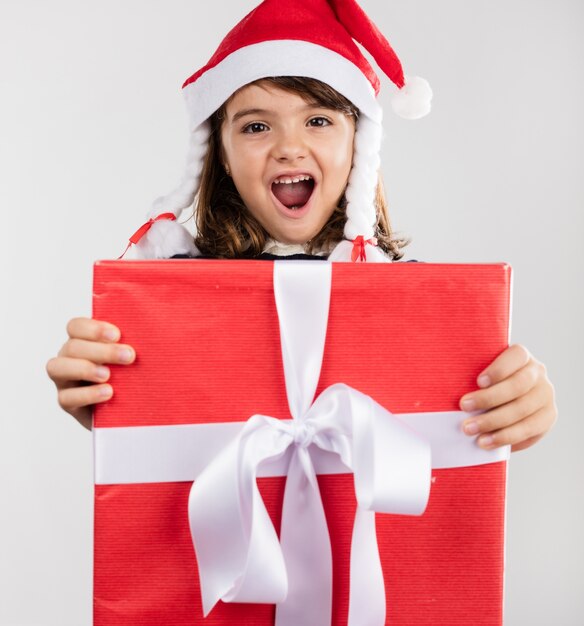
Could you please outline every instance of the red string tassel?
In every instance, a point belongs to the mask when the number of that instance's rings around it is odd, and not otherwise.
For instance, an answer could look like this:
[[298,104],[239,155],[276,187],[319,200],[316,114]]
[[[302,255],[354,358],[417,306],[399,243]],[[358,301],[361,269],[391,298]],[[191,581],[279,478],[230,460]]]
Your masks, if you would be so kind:
[[362,262],[366,261],[365,247],[366,243],[377,247],[377,240],[375,237],[365,240],[363,236],[358,236],[352,241],[353,247],[351,254],[351,262],[362,261]]
[[118,260],[122,259],[132,244],[137,244],[141,239],[150,229],[154,223],[158,221],[165,220],[175,221],[176,217],[173,213],[167,212],[169,213],[163,213],[154,218],[151,218],[145,223],[129,238],[129,242],[126,248],[122,254],[118,258]]

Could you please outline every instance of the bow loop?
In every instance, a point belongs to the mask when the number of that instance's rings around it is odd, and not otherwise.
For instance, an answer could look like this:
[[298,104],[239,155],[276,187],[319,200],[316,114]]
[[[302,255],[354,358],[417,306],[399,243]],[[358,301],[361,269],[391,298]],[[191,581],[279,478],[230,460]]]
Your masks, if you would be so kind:
[[378,246],[377,238],[373,237],[366,240],[361,234],[352,241],[353,247],[351,254],[351,261],[354,262],[358,261],[365,262],[366,258],[365,246],[368,244],[374,246]]

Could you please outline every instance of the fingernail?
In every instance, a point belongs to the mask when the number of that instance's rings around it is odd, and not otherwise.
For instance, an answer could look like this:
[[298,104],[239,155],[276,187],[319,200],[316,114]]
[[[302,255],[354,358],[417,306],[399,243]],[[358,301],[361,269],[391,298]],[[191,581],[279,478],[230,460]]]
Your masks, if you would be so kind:
[[108,368],[102,366],[98,366],[96,369],[96,377],[100,379],[105,380],[109,377],[109,373],[110,373]]
[[477,381],[479,387],[484,388],[490,386],[491,382],[491,380],[489,376],[485,374],[484,374],[480,376],[479,377]]
[[465,411],[470,412],[476,409],[476,403],[474,400],[469,398],[469,399],[462,400],[461,405],[462,409]]
[[130,363],[133,359],[133,353],[130,349],[124,348],[119,350],[118,354],[118,358],[120,362],[126,363]]
[[103,337],[107,340],[112,341],[116,341],[120,338],[119,331],[116,329],[112,328],[108,328],[103,331]]
[[113,388],[109,385],[105,385],[99,388],[99,395],[102,397],[106,398],[111,396],[113,392]]
[[491,435],[485,435],[478,438],[478,444],[482,447],[491,447],[494,442],[494,437]]
[[464,427],[464,432],[469,435],[476,435],[479,431],[479,426],[478,422],[474,421],[472,421],[464,424],[463,429]]

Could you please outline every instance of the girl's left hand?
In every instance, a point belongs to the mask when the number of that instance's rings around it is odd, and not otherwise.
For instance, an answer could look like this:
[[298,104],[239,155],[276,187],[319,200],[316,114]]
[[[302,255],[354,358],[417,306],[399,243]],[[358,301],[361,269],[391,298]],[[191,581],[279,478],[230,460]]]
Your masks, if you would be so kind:
[[473,436],[478,435],[478,444],[485,449],[489,449],[504,445],[511,444],[511,451],[518,451],[529,447],[538,441],[551,429],[557,418],[554,389],[548,378],[545,366],[537,360],[521,345],[512,345],[503,352],[478,376],[477,381],[480,390],[467,394],[461,398],[460,406],[463,411],[484,411],[480,414],[467,418],[463,423],[463,429],[466,434]]

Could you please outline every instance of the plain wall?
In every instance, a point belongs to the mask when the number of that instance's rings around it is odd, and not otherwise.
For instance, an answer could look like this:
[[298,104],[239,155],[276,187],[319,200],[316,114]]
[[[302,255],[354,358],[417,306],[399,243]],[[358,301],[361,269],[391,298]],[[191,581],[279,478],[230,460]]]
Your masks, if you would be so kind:
[[[92,435],[57,407],[55,391],[43,368],[65,340],[65,322],[73,316],[90,314],[92,261],[118,256],[155,197],[168,191],[180,177],[186,145],[186,121],[180,89],[183,80],[206,62],[225,32],[255,4],[248,0],[198,3],[193,0],[142,1],[0,0],[0,347],[0,626],[88,626],[91,622],[92,546]],[[578,0],[481,2],[413,0],[362,0],[363,6],[395,46],[408,72],[427,77],[435,91],[432,115],[415,123],[397,119],[387,105],[393,86],[383,77],[382,98],[386,108],[382,167],[395,228],[414,237],[407,257],[439,262],[509,262],[514,269],[513,341],[525,344],[546,365],[557,390],[560,418],[553,432],[533,448],[513,455],[510,466],[507,537],[506,626],[581,626],[584,622],[584,503],[582,495],[584,430],[581,405],[583,335],[584,131],[583,43],[584,5]]]

